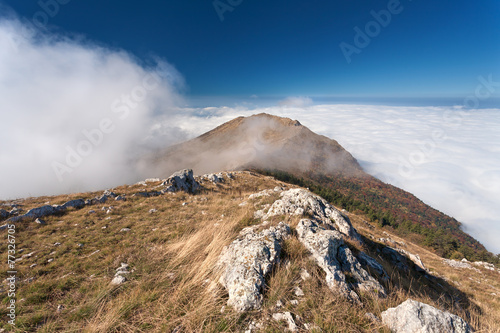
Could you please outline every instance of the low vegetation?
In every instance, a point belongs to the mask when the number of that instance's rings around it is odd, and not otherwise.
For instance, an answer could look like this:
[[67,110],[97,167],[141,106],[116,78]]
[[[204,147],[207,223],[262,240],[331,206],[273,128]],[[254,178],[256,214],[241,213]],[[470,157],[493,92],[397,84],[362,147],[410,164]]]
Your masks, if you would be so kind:
[[[254,211],[273,201],[278,196],[247,200],[250,194],[279,186],[294,187],[269,177],[246,172],[236,174],[236,179],[224,184],[203,183],[204,189],[195,195],[180,193],[148,198],[132,197],[132,193],[145,189],[151,190],[160,183],[119,187],[112,190],[127,197],[127,201],[112,201],[79,210],[71,210],[62,215],[45,218],[46,226],[28,221],[16,223],[17,264],[17,312],[15,332],[240,332],[253,323],[263,322],[263,332],[283,332],[287,324],[271,319],[272,313],[290,311],[303,330],[305,323],[316,332],[390,332],[380,323],[373,322],[364,315],[369,312],[378,316],[389,307],[397,306],[409,297],[454,313],[466,319],[480,332],[500,332],[500,300],[492,298],[492,293],[500,294],[500,274],[482,269],[462,272],[446,266],[435,253],[407,241],[408,250],[420,254],[424,262],[439,279],[430,280],[420,273],[403,274],[378,252],[384,246],[375,240],[389,229],[376,225],[371,226],[363,223],[364,215],[349,214],[350,219],[366,241],[363,248],[356,244],[349,244],[353,251],[363,250],[382,262],[391,279],[385,286],[389,293],[388,298],[380,299],[370,295],[362,295],[363,306],[356,306],[332,293],[324,283],[324,274],[311,260],[307,251],[295,237],[285,241],[280,263],[267,279],[263,309],[241,314],[226,306],[227,295],[217,282],[217,273],[214,266],[222,249],[234,239],[242,228],[260,223],[253,216]],[[88,198],[101,193],[26,199],[18,202],[24,210],[46,203],[54,204],[77,198]],[[130,273],[125,283],[115,286],[109,284],[121,262],[129,264]],[[6,319],[8,297],[3,284],[0,328],[12,331]],[[0,243],[1,262],[7,263],[7,244]],[[300,217],[289,218],[285,221],[294,228]],[[294,286],[300,286],[305,296],[295,296]],[[310,274],[310,278],[303,280],[301,274],[304,269]],[[6,276],[7,267],[0,267],[0,275]],[[270,223],[278,223],[281,217],[274,217]],[[283,305],[279,310],[276,305],[279,300]]]

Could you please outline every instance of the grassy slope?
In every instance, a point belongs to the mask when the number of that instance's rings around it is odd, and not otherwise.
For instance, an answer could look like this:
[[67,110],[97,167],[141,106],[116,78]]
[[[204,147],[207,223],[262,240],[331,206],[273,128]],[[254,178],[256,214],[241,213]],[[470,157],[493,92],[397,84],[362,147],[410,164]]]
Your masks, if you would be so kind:
[[[35,251],[33,255],[18,262],[18,309],[17,332],[25,332],[133,332],[144,331],[169,332],[180,326],[185,332],[240,331],[252,320],[266,320],[266,332],[282,332],[286,324],[268,320],[278,299],[285,303],[284,311],[292,311],[298,324],[313,323],[325,331],[370,331],[389,332],[381,325],[372,323],[363,315],[368,311],[376,314],[411,297],[448,310],[469,319],[475,328],[490,332],[500,331],[494,324],[500,322],[500,301],[491,298],[492,291],[500,294],[500,274],[485,270],[460,272],[444,266],[436,255],[413,244],[408,244],[410,251],[421,255],[425,264],[452,282],[426,280],[420,273],[402,274],[379,256],[393,281],[386,286],[391,294],[387,299],[375,299],[368,295],[362,296],[365,307],[354,306],[331,292],[322,281],[323,273],[311,261],[304,247],[294,238],[286,241],[281,263],[268,278],[263,310],[239,315],[229,308],[221,312],[227,298],[223,290],[211,283],[217,279],[213,267],[223,247],[231,242],[243,227],[257,222],[251,216],[263,204],[272,203],[277,197],[268,197],[240,206],[251,193],[283,184],[271,178],[242,172],[229,184],[218,185],[204,184],[205,189],[195,196],[180,193],[151,198],[130,197],[124,202],[110,202],[48,218],[46,226],[25,222],[16,225],[16,244],[19,256]],[[370,241],[369,235],[376,237],[383,232],[379,227],[369,228],[362,222],[363,216],[351,215],[351,220],[368,241],[364,250],[376,257],[382,245]],[[98,194],[86,194],[28,199],[21,202],[25,210],[48,202],[54,204],[78,197],[88,198]],[[110,281],[121,262],[129,263],[131,270],[128,283],[111,287]],[[287,300],[296,299],[292,287],[299,283],[305,293],[296,307]],[[131,194],[145,187],[138,185],[115,188],[117,194]],[[314,278],[304,281],[300,280],[300,270],[305,267]],[[1,262],[7,262],[6,242],[0,244]],[[113,210],[109,215],[100,209],[113,205]],[[6,318],[6,306],[1,307],[0,318]],[[10,329],[5,320],[0,320],[0,328]],[[1,265],[0,274],[6,276],[7,265]],[[298,222],[297,218],[286,220],[292,227]],[[4,289],[1,294],[4,305],[8,300]],[[121,232],[121,228],[131,228],[129,232]],[[97,214],[88,214],[92,208]],[[149,213],[154,207],[158,212]],[[280,222],[277,217],[271,223]],[[458,279],[463,276],[473,279]]]

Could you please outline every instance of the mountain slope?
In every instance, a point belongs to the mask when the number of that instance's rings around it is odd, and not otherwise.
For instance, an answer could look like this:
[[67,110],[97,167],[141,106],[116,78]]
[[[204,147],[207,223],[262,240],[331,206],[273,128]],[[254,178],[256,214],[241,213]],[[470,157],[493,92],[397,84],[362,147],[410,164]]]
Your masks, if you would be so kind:
[[[252,331],[283,332],[288,324],[272,318],[277,313],[290,313],[297,327],[326,331],[389,332],[386,326],[365,314],[371,313],[378,317],[387,308],[397,306],[409,297],[456,314],[467,320],[475,329],[490,332],[499,331],[500,299],[491,297],[493,293],[500,293],[500,273],[478,265],[474,269],[449,267],[436,255],[414,244],[364,222],[362,216],[345,213],[363,239],[363,244],[346,240],[348,248],[356,255],[363,251],[380,262],[390,279],[383,283],[388,297],[383,298],[360,292],[361,306],[339,296],[328,287],[324,274],[296,236],[284,241],[279,263],[266,277],[261,309],[241,313],[227,306],[228,296],[220,286],[215,268],[224,247],[232,243],[244,227],[262,228],[262,220],[254,218],[256,211],[263,210],[269,215],[271,204],[281,197],[275,189],[292,189],[296,186],[250,172],[195,177],[202,186],[195,194],[165,191],[164,181],[154,179],[134,185],[114,188],[105,201],[101,192],[75,194],[68,196],[30,198],[13,202],[0,202],[4,207],[15,204],[22,213],[43,205],[61,205],[69,200],[83,199],[88,202],[85,207],[67,209],[63,212],[43,217],[44,224],[23,218],[15,223],[17,283],[16,287],[17,313],[15,329],[2,320],[0,327],[13,332],[126,332],[139,331],[162,332],[196,332],[243,331],[253,327]],[[280,215],[267,217],[268,226],[283,222],[291,226],[293,234],[297,232],[300,220],[312,217],[305,210],[302,215]],[[419,256],[428,271],[424,272],[410,260],[403,258],[395,262],[386,252],[388,246]],[[7,262],[7,245],[4,241],[0,246],[1,260]],[[111,283],[117,275],[125,276],[125,282],[116,285]],[[0,316],[5,319],[9,309],[1,307]],[[346,282],[355,285],[353,276],[346,275]],[[1,290],[4,301],[8,299],[5,285]],[[8,268],[3,264],[0,273],[6,277]]]
[[226,123],[194,139],[168,148],[148,158],[144,163],[155,166],[158,174],[165,176],[179,169],[191,168],[197,173],[206,173],[224,170],[239,170],[250,169],[269,174],[303,186],[319,186],[332,202],[348,210],[364,214],[373,222],[390,227],[398,234],[412,237],[416,242],[434,249],[440,255],[452,258],[498,262],[498,258],[487,251],[482,244],[461,230],[459,222],[427,205],[411,194],[391,185],[385,183],[365,173],[351,154],[334,140],[316,134],[295,120],[264,114],[259,114],[246,118],[240,117]]

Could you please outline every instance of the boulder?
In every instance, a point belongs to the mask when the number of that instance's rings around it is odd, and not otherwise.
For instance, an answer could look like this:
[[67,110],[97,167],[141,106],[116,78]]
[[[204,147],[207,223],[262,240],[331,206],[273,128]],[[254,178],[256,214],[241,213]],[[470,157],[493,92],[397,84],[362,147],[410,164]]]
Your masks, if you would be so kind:
[[290,227],[282,222],[278,226],[269,228],[259,232],[255,232],[258,226],[245,228],[240,233],[239,238],[234,241],[222,251],[217,266],[221,269],[222,273],[219,281],[229,293],[228,305],[232,306],[238,311],[244,311],[261,308],[262,302],[262,288],[265,282],[265,277],[272,269],[274,265],[278,262],[283,240],[291,234]]
[[164,190],[167,192],[171,192],[184,191],[188,193],[195,193],[200,187],[199,183],[194,179],[193,172],[191,169],[184,169],[173,174],[162,184],[168,187]]
[[461,318],[448,312],[442,311],[424,303],[409,299],[396,307],[388,309],[381,314],[383,323],[389,327],[393,333],[468,333],[473,331],[468,324]]
[[80,209],[84,207],[85,205],[85,200],[83,199],[75,199],[77,200],[72,200],[65,203],[61,206],[64,209],[71,207],[75,209]]

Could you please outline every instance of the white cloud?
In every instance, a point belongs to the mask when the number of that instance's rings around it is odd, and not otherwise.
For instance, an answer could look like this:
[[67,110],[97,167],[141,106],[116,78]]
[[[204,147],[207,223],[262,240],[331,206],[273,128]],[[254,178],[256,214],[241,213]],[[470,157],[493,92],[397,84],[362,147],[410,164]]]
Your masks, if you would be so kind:
[[0,133],[0,198],[11,198],[30,195],[50,194],[103,188],[137,179],[132,158],[162,141],[163,145],[185,137],[181,131],[156,130],[154,137],[148,134],[152,125],[159,118],[176,113],[180,98],[175,89],[182,84],[182,77],[167,63],[161,60],[154,60],[152,66],[141,65],[132,56],[121,50],[112,50],[94,45],[80,37],[76,40],[61,35],[44,35],[28,28],[15,19],[1,19],[0,24],[0,94],[2,129]]
[[311,98],[302,96],[297,96],[295,97],[288,97],[278,102],[279,105],[287,107],[303,107],[308,106],[313,104],[313,100]]

